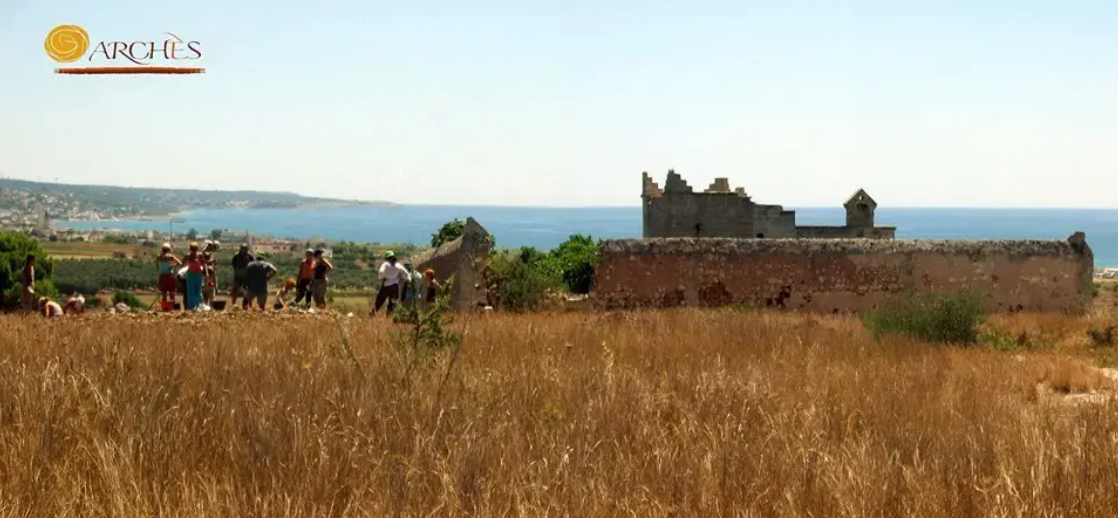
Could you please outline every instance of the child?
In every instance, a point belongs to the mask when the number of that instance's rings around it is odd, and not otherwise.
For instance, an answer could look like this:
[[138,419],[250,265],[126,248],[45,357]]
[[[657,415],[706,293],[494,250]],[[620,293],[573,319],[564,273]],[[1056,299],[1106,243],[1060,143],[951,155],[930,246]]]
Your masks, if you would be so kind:
[[435,302],[439,289],[441,286],[435,277],[435,273],[433,269],[428,268],[423,273],[425,289],[426,293],[424,299],[425,304],[429,305]]
[[287,299],[296,288],[297,283],[295,279],[289,277],[285,282],[282,288],[277,293],[275,296],[275,301],[273,307],[274,310],[281,310],[287,307]]

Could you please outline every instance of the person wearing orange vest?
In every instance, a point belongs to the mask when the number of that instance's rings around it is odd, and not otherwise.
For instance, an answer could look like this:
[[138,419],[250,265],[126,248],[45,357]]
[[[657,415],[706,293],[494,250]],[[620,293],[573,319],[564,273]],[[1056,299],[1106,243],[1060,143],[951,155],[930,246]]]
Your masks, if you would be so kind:
[[317,262],[315,259],[313,250],[306,250],[304,259],[301,263],[298,277],[295,288],[296,294],[294,306],[298,307],[304,298],[306,299],[306,307],[309,308],[312,302],[312,295],[310,287],[314,278]]

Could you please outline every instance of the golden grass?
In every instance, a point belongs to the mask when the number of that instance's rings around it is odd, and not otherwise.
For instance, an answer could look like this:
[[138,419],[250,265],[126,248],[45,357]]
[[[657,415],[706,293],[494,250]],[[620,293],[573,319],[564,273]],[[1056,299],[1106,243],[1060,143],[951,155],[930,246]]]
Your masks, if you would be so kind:
[[[386,320],[299,315],[116,316],[94,315],[62,319],[0,317],[0,516],[643,516],[1112,516],[1118,504],[1118,404],[1062,405],[1038,396],[1038,383],[1069,386],[1069,390],[1112,390],[1111,383],[1062,350],[1044,349],[1021,353],[935,347],[898,340],[875,344],[852,318],[680,310],[663,312],[470,317],[463,354],[438,393],[448,360],[444,354],[403,384],[404,367],[393,352]],[[1043,324],[1077,326],[1067,318]]]

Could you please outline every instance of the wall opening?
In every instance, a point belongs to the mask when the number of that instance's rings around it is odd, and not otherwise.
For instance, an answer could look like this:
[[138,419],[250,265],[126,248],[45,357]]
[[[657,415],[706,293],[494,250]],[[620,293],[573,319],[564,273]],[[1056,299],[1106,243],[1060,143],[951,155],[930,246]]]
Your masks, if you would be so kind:
[[756,238],[763,238],[765,237],[764,233],[757,233],[756,236]]

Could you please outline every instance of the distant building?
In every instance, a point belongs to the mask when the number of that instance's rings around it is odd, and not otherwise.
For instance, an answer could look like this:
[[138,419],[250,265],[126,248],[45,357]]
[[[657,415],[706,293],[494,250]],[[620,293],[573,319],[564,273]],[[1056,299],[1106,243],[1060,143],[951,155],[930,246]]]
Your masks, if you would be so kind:
[[36,222],[35,229],[45,234],[45,233],[49,232],[51,226],[50,221],[49,213],[45,210],[39,210],[38,217]]
[[875,226],[874,215],[877,204],[864,190],[859,189],[845,202],[846,220],[844,226],[801,226],[796,224],[794,211],[785,209],[780,205],[765,205],[756,203],[742,188],[731,189],[727,178],[717,178],[706,191],[696,192],[673,170],[669,170],[664,187],[660,188],[647,173],[643,173],[642,188],[643,238],[673,237],[787,238],[859,238],[894,239],[896,227],[890,226]]
[[281,254],[290,253],[291,247],[291,242],[276,240],[271,240],[267,241],[259,241],[254,243],[249,241],[250,250],[257,253],[270,254]]

